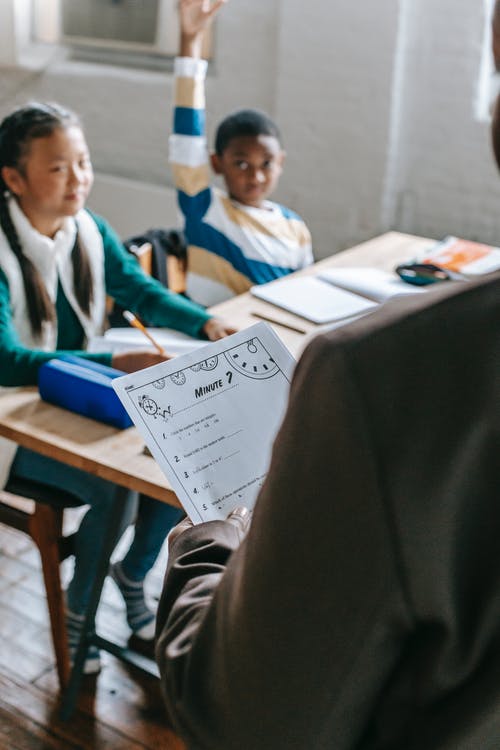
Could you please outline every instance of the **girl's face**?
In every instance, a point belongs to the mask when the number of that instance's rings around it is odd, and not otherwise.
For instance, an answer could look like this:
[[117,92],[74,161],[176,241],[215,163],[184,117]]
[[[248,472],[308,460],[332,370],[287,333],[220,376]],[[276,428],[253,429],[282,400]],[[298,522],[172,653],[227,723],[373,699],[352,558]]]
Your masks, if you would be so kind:
[[73,216],[84,206],[93,182],[93,172],[88,149],[82,130],[76,126],[65,128],[57,128],[50,136],[33,139],[21,165],[21,171],[13,168],[4,168],[4,178],[9,188],[16,196],[22,210],[36,229],[43,234],[53,237],[61,226],[65,217]]

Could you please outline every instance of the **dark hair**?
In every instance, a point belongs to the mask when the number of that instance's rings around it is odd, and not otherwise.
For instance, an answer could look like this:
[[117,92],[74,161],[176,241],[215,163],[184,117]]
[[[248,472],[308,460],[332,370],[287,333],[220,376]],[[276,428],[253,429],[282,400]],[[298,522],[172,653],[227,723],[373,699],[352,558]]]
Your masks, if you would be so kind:
[[496,100],[493,108],[491,130],[491,138],[493,150],[497,166],[500,170],[500,94]]
[[[16,110],[0,122],[0,170],[4,167],[13,167],[23,174],[25,157],[29,154],[30,144],[35,138],[49,137],[57,128],[81,127],[80,121],[76,114],[57,105],[33,102]],[[7,205],[7,197],[9,190],[0,172],[0,225],[20,265],[26,295],[30,325],[35,336],[41,334],[43,321],[55,321],[55,309],[38,271],[29,258],[25,256]],[[93,297],[93,282],[90,264],[87,252],[79,240],[78,231],[72,253],[75,295],[82,310],[88,315]]]
[[278,127],[274,121],[265,113],[255,109],[243,109],[230,114],[224,118],[217,128],[215,139],[215,151],[217,155],[221,156],[231,140],[237,137],[244,136],[250,136],[269,135],[275,137],[281,144],[281,136]]

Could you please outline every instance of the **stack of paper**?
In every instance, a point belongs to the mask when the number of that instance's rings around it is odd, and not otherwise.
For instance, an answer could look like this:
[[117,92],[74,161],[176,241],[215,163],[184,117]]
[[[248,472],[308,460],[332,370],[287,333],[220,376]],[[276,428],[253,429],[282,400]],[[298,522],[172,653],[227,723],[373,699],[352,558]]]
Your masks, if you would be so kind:
[[[153,347],[149,341],[139,329],[128,327],[108,329],[102,337],[96,337],[90,340],[88,350],[92,352],[118,352],[141,348],[145,349]],[[177,355],[191,351],[207,344],[207,340],[199,340],[178,331],[166,328],[147,328],[153,337],[168,353]]]
[[476,276],[492,272],[500,268],[500,248],[452,236],[448,236],[443,240],[430,248],[420,262],[432,263],[452,271],[469,276]]

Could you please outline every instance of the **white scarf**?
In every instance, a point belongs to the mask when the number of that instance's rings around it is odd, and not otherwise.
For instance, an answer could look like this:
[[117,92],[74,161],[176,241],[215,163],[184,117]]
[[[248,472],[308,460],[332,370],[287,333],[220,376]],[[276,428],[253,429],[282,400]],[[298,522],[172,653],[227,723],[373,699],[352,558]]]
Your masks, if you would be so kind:
[[[52,239],[41,234],[32,226],[14,198],[10,198],[8,202],[9,211],[24,253],[33,263],[39,272],[51,300],[55,303],[59,281],[70,305],[79,319],[87,339],[102,332],[105,312],[104,252],[102,238],[95,223],[89,214],[84,210],[79,211],[75,218],[66,217],[61,228]],[[20,266],[4,234],[0,231],[0,266],[6,275],[9,287],[13,323],[20,340],[27,347],[38,348],[48,351],[55,349],[57,338],[57,326],[49,322],[44,324],[41,337],[34,338],[27,314],[26,296]],[[77,226],[80,240],[85,248],[89,258],[93,279],[94,297],[88,317],[79,306],[73,291],[73,269],[71,255],[75,242]]]
[[[102,237],[92,217],[83,209],[74,217],[66,217],[61,228],[52,239],[41,234],[32,226],[15,199],[11,197],[8,201],[9,211],[24,253],[33,263],[39,272],[51,299],[55,304],[59,280],[66,297],[82,326],[87,341],[92,336],[101,334],[104,326],[105,306],[104,251]],[[8,281],[13,324],[20,341],[24,346],[49,351],[55,350],[57,339],[57,323],[44,322],[40,336],[35,337],[32,332],[27,311],[27,303],[20,265],[3,232],[0,229],[0,266]],[[93,279],[93,299],[89,315],[85,314],[79,306],[73,291],[73,270],[71,255],[75,242],[77,227],[80,241],[87,251]],[[17,446],[12,442],[0,437],[0,488],[5,486]]]

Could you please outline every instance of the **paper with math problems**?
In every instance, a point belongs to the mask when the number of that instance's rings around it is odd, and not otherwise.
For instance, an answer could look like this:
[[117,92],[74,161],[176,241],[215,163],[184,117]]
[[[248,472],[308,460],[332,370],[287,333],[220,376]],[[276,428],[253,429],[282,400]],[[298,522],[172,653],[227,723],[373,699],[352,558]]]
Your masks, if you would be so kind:
[[261,322],[251,327],[199,349],[138,372],[115,379],[113,386],[152,454],[166,475],[184,508],[194,523],[225,518],[233,508],[244,505],[251,510],[267,473],[274,439],[282,420],[286,407],[290,382],[295,363],[293,357],[268,324]]

